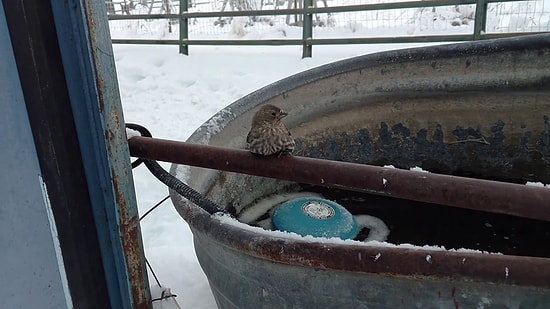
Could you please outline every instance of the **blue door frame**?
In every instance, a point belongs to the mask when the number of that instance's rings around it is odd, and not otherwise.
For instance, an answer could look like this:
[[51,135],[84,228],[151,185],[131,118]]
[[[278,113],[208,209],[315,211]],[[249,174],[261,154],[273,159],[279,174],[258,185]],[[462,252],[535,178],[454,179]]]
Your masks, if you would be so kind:
[[[31,222],[25,222],[31,226],[45,225],[50,227],[50,233],[35,235],[45,237],[49,241],[27,240],[26,245],[47,256],[34,258],[57,261],[57,267],[47,267],[56,271],[45,273],[45,280],[37,280],[37,273],[19,272],[19,278],[27,276],[31,286],[14,286],[14,289],[41,289],[46,282],[64,294],[46,293],[38,298],[51,294],[52,308],[57,308],[60,301],[73,308],[150,308],[150,298],[134,190],[124,124],[104,1],[77,1],[3,0],[0,15],[1,58],[6,60],[0,65],[0,95],[7,100],[8,110],[18,112],[6,113],[0,117],[11,117],[2,122],[2,128],[18,123],[29,130],[11,130],[12,136],[3,140],[23,148],[28,157],[6,154],[3,166],[10,168],[7,174],[3,171],[1,182],[11,184],[1,191],[14,202],[0,208],[6,222],[20,215],[24,201],[44,215]],[[28,307],[23,298],[12,294],[1,297],[0,308],[5,301],[8,308]],[[13,233],[0,238],[0,245],[9,250],[13,244],[21,241],[20,235]],[[19,170],[36,175],[28,187],[9,179],[20,179]],[[12,273],[8,268],[20,265],[16,260],[10,264],[0,263],[0,274]],[[13,230],[16,226],[3,225],[1,232]],[[33,195],[36,200],[24,199]]]

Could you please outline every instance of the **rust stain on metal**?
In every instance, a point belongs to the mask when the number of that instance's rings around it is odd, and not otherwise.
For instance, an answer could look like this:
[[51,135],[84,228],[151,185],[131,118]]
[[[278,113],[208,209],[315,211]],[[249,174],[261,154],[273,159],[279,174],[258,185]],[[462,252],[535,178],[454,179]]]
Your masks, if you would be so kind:
[[134,307],[137,309],[150,309],[152,305],[148,303],[145,282],[143,279],[145,275],[144,273],[141,247],[139,241],[140,230],[139,219],[137,216],[129,217],[128,215],[130,212],[123,196],[123,192],[120,191],[116,174],[112,170],[114,188],[117,202],[120,208],[120,235],[122,239],[122,243],[124,250],[129,278],[132,285],[132,292],[134,303]]
[[[95,14],[88,12],[89,8],[93,8],[93,3],[87,1],[83,6],[87,20],[88,26],[88,30],[90,34],[90,38],[92,45],[91,43],[92,48],[97,48],[98,45],[96,41],[97,41],[98,35],[96,34],[97,30],[97,26],[95,18],[96,18]],[[104,84],[100,76],[98,76],[102,74],[96,74],[96,82],[98,86],[96,88],[99,98],[98,103],[99,101],[100,114],[105,112],[103,89],[100,85]],[[97,55],[93,55],[90,59],[93,62],[94,68],[98,68],[98,63],[96,60]],[[92,54],[96,54],[95,51],[92,51]]]
[[119,219],[120,237],[124,251],[129,284],[131,284],[132,302],[133,308],[140,309],[148,309],[153,308],[149,298],[148,287],[145,283],[147,275],[144,268],[145,263],[142,259],[139,218],[133,215],[133,205],[127,205],[126,184],[118,177],[127,176],[119,160],[125,160],[124,156],[119,155],[120,150],[124,145],[125,136],[121,117],[121,110],[118,89],[116,83],[116,74],[114,74],[114,62],[112,58],[112,49],[106,21],[107,17],[103,14],[104,4],[90,0],[86,0],[81,4],[87,23],[89,44],[91,56],[89,60],[95,73],[95,80],[98,99],[98,110],[105,122],[104,136],[107,149],[115,166],[111,170],[112,183],[117,204],[119,208]]
[[105,139],[108,140],[112,141],[113,140],[115,135],[114,134],[111,130],[106,130],[104,136],[105,134]]
[[[105,108],[103,92],[102,93],[101,87],[98,87],[98,93],[99,101],[98,99],[100,112],[101,113],[103,114],[105,112]],[[103,84],[101,79],[99,78],[97,78],[96,83],[99,85]]]

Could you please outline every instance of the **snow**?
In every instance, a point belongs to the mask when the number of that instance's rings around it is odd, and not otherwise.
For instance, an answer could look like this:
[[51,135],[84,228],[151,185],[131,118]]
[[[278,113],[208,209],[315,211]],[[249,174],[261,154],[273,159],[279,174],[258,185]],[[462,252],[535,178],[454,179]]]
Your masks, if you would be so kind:
[[[149,129],[154,137],[184,141],[198,128],[217,112],[234,101],[266,85],[293,74],[327,63],[359,55],[380,51],[417,46],[412,44],[378,44],[380,45],[313,46],[313,58],[301,59],[301,46],[190,46],[190,56],[179,55],[177,46],[159,45],[114,45],[114,52],[125,121],[140,124]],[[191,230],[168,200],[144,219],[141,223],[145,255],[163,287],[158,287],[150,272],[149,276],[154,298],[159,298],[162,292],[177,295],[175,299],[182,308],[211,309],[216,306],[206,278],[195,255]],[[169,194],[167,188],[157,180],[141,165],[133,171],[139,211],[141,215]],[[166,30],[166,23],[160,21],[144,22],[115,21],[110,23],[113,38],[149,38],[153,37],[174,38],[174,34]],[[388,36],[394,33],[386,28],[373,28],[365,23],[359,24],[351,22],[341,28],[315,28],[314,37]],[[252,27],[244,28],[242,19],[232,26],[232,30],[216,36],[223,38],[258,38],[289,36],[299,32],[295,28],[279,25],[264,33],[259,32]],[[404,27],[407,34],[430,34],[471,32],[471,25],[456,27],[430,27],[413,18],[414,23]],[[320,241],[310,236],[304,237],[294,234],[270,231],[247,225],[222,215],[218,220],[262,233],[281,233],[280,237],[312,241]],[[421,247],[404,244],[396,245],[373,241],[366,243],[348,240],[330,239],[325,241],[359,245],[386,246],[432,250],[445,250],[445,248],[430,246]],[[179,308],[172,297],[154,304],[155,308]],[[206,124],[213,133],[220,129],[215,117]],[[191,28],[194,39],[206,36],[198,29]],[[138,135],[128,129],[128,137]],[[170,164],[161,163],[167,170]]]
[[420,172],[429,173],[429,172],[421,168],[422,167],[414,166],[416,167],[412,167],[411,166],[410,171]]
[[[448,249],[443,246],[429,245],[420,246],[406,243],[398,244],[394,244],[382,241],[374,240],[358,241],[350,239],[343,239],[336,237],[327,238],[319,237],[314,237],[309,235],[303,236],[293,232],[289,232],[274,230],[265,230],[264,228],[247,225],[226,214],[219,213],[214,215],[214,219],[217,220],[221,223],[238,227],[239,229],[251,231],[258,235],[264,235],[273,238],[282,239],[289,242],[306,242],[324,244],[349,245],[382,248],[394,248],[409,249],[429,251],[443,251],[463,253],[490,254],[496,254],[501,255],[501,253],[484,251],[464,248],[454,249]],[[382,221],[376,223],[382,225],[381,229],[387,229]],[[388,230],[384,231],[381,231],[382,233],[389,232]],[[371,216],[371,218],[379,219]]]
[[550,188],[550,184],[544,184],[540,182],[527,182],[526,185],[529,186],[539,187]]
[[433,263],[432,258],[432,256],[428,254],[427,256],[426,254],[425,260],[426,258],[426,262],[429,262],[427,263],[431,264]]
[[137,131],[132,129],[126,128],[126,135],[128,140],[133,137],[137,136],[141,136],[141,133]]

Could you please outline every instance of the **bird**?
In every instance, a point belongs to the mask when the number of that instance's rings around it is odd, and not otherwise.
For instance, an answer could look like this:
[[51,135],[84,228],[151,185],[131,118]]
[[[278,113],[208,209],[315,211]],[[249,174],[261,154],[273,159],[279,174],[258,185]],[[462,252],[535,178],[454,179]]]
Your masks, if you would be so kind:
[[268,156],[276,154],[279,156],[284,155],[291,155],[295,147],[295,142],[290,132],[280,120],[289,114],[278,107],[270,104],[266,104],[257,111],[253,117],[251,127],[246,139],[249,151],[254,154],[265,156]]

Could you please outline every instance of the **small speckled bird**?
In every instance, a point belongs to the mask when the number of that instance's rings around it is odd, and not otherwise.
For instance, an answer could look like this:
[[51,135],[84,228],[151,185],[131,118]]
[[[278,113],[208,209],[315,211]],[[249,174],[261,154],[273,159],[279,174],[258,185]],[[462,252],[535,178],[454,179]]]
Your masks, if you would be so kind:
[[295,147],[295,142],[288,130],[280,120],[289,114],[274,105],[267,104],[260,108],[253,117],[251,129],[247,136],[248,149],[255,154],[266,156],[276,154],[280,155],[285,154],[291,154]]

